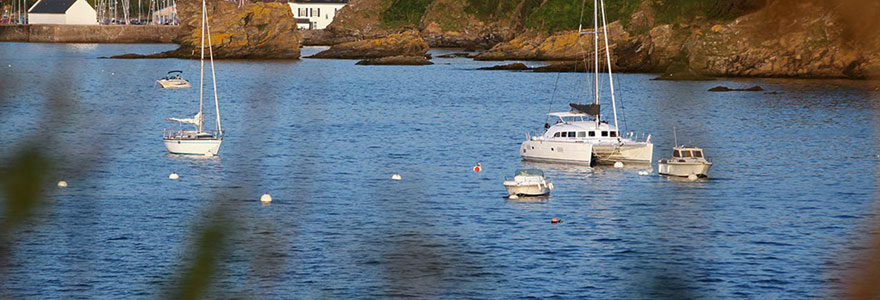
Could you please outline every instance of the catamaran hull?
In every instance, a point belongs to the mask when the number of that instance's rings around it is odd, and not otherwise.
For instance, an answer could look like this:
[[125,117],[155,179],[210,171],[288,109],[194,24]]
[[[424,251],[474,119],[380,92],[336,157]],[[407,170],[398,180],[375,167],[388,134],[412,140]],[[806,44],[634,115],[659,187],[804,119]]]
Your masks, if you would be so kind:
[[550,163],[589,165],[591,164],[593,148],[591,144],[572,142],[561,142],[541,140],[530,140],[522,143],[520,153],[522,158],[527,161]]
[[165,146],[169,152],[174,154],[195,155],[205,155],[209,153],[212,155],[216,155],[219,153],[219,149],[223,139],[203,139],[193,140],[171,139],[167,139],[163,141]]
[[613,164],[617,162],[639,164],[651,164],[653,153],[653,143],[648,143],[638,142],[640,143],[628,144],[595,144],[592,149],[597,159],[596,163],[601,164]]
[[191,85],[188,81],[184,80],[167,80],[161,79],[163,80],[157,80],[157,84],[158,82],[163,88],[170,89],[188,88],[192,86]]
[[662,175],[672,176],[687,177],[691,175],[695,175],[702,178],[708,177],[708,172],[712,165],[708,163],[664,163],[662,162],[658,164],[658,173]]

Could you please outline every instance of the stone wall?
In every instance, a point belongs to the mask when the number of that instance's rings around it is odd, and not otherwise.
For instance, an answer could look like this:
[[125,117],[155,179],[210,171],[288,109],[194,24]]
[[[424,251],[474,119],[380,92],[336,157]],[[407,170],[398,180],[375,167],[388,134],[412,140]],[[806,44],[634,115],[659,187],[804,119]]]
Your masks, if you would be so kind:
[[27,25],[0,25],[0,42],[35,42],[58,43],[173,43],[178,34],[179,26],[118,25],[62,25],[31,24]]

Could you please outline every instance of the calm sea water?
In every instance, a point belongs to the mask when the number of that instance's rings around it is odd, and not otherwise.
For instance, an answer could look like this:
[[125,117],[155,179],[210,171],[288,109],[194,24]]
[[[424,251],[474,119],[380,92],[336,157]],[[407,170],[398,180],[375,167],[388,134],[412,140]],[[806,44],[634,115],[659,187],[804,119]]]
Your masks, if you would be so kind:
[[[0,108],[1,156],[7,157],[25,145],[38,145],[56,159],[52,181],[66,179],[69,189],[46,188],[49,200],[31,222],[16,231],[11,255],[2,268],[1,298],[155,298],[173,287],[190,262],[200,227],[218,221],[230,231],[212,278],[214,296],[259,298],[364,298],[407,297],[430,298],[654,298],[665,296],[760,298],[838,297],[847,272],[853,268],[878,211],[876,189],[880,95],[868,81],[738,80],[704,82],[660,82],[640,73],[616,76],[627,131],[654,134],[655,160],[668,156],[676,126],[679,142],[702,146],[713,163],[711,179],[691,182],[637,174],[640,168],[592,168],[522,163],[517,152],[526,132],[541,128],[548,109],[565,110],[566,103],[583,97],[584,75],[474,70],[492,64],[464,59],[435,59],[433,66],[355,66],[352,60],[220,61],[216,63],[223,126],[226,134],[219,158],[168,156],[160,139],[167,117],[190,117],[197,111],[198,89],[161,90],[154,82],[168,70],[179,69],[197,85],[198,60],[105,60],[96,57],[132,52],[148,53],[170,49],[174,45],[70,45],[0,43],[0,69],[3,73]],[[545,201],[505,201],[502,181],[520,167],[541,167],[557,188]],[[705,90],[716,85],[739,87],[761,85],[771,93],[710,93]],[[257,201],[262,193],[270,193],[275,201],[266,206]],[[470,169],[480,161],[485,170],[477,175]],[[213,127],[213,108],[209,104],[208,123]],[[172,171],[181,175],[177,181],[167,179]],[[394,172],[402,175],[402,181],[389,180]],[[551,225],[552,216],[565,222]]]

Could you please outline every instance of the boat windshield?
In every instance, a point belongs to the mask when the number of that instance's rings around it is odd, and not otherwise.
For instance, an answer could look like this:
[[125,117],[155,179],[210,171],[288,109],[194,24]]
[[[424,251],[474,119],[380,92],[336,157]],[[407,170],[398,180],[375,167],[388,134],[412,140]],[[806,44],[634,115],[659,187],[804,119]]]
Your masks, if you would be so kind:
[[519,169],[518,171],[517,169],[515,176],[539,176],[543,177],[544,175],[543,171],[538,169]]
[[695,150],[694,152],[693,150],[694,156],[694,157],[701,158],[703,157],[702,153],[703,152],[699,150]]
[[673,155],[673,157],[681,157],[680,154],[679,150],[674,150]]

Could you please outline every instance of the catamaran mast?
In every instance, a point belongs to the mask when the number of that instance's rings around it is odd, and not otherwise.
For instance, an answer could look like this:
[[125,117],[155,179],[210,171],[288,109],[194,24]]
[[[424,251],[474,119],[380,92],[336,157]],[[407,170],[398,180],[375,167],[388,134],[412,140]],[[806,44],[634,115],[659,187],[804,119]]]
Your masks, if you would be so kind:
[[[594,0],[594,35],[593,33],[594,39],[594,73],[595,101],[594,103],[599,106],[599,66],[598,62],[599,58],[598,53],[598,11],[597,13],[598,5],[598,0]],[[600,113],[597,113],[595,120],[597,128],[598,128],[600,121]]]
[[609,81],[614,122],[615,129],[618,130],[618,136],[619,134],[618,120],[617,117],[616,104],[614,88],[614,84],[610,57],[610,53],[608,41],[606,18],[605,13],[604,0],[599,0],[601,4],[603,32],[604,37],[604,41],[606,56],[606,61],[608,72]]
[[200,106],[198,115],[199,117],[199,132],[203,132],[203,125],[204,121],[203,112],[203,97],[204,83],[203,85],[204,77],[204,49],[205,37],[206,9],[206,4],[205,0],[203,0],[201,27],[201,45],[200,62],[201,66],[200,71]]

